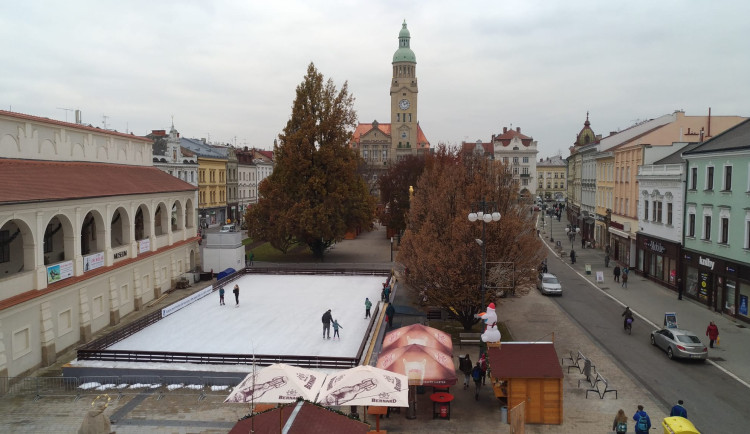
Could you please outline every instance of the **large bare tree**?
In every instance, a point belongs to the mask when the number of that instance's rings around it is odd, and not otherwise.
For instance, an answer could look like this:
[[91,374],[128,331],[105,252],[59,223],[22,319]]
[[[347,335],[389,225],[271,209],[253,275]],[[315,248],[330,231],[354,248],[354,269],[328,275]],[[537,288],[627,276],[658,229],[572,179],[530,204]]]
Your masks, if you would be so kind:
[[[483,311],[481,290],[482,248],[476,240],[482,238],[482,223],[468,221],[468,214],[476,208],[478,202],[492,203],[501,215],[500,221],[485,224],[485,240],[487,264],[487,287],[507,287],[518,295],[527,293],[535,276],[536,268],[544,257],[533,221],[528,218],[528,204],[519,202],[518,187],[506,167],[498,162],[448,149],[441,145],[434,155],[426,157],[424,171],[412,198],[405,235],[397,259],[407,268],[407,281],[414,290],[427,296],[430,304],[441,307],[452,312],[466,330],[478,321],[474,315]],[[487,289],[486,302],[495,301],[496,289]]]

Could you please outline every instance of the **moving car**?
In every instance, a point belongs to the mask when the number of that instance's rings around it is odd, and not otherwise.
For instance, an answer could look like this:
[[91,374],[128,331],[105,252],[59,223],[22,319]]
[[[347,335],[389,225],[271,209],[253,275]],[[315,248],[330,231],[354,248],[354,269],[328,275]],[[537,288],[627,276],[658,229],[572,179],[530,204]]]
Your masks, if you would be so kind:
[[234,232],[234,225],[223,225],[220,230],[219,232],[221,233]]
[[650,339],[652,344],[666,351],[668,358],[672,359],[676,357],[683,358],[706,360],[708,352],[706,347],[696,335],[692,332],[687,330],[675,328],[662,328],[664,329],[652,331]]
[[540,273],[537,282],[537,287],[541,292],[543,294],[548,295],[553,294],[558,295],[562,295],[562,287],[559,281],[556,276],[550,273]]

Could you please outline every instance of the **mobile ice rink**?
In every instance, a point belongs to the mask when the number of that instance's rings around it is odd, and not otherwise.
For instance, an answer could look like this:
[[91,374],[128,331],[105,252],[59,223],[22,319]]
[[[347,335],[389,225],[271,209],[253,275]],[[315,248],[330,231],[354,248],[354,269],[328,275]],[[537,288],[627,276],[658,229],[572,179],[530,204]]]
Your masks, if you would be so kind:
[[[170,313],[174,306],[166,309],[163,319],[106,348],[118,352],[132,352],[209,353],[233,355],[269,355],[355,358],[363,345],[371,320],[365,318],[365,299],[369,298],[373,305],[372,312],[380,300],[382,287],[388,276],[387,271],[373,275],[336,274],[332,275],[304,274],[246,274],[225,284],[225,305],[220,305],[218,284],[204,296]],[[334,338],[333,326],[330,331],[331,339],[324,339],[321,316],[329,309],[340,325],[340,338]],[[77,360],[72,364],[79,367],[90,366],[101,368],[111,367],[126,368],[128,363],[108,361]],[[155,369],[191,370],[197,366],[188,367],[161,363]],[[235,284],[240,286],[238,305],[232,290]],[[139,363],[138,368],[149,367]]]

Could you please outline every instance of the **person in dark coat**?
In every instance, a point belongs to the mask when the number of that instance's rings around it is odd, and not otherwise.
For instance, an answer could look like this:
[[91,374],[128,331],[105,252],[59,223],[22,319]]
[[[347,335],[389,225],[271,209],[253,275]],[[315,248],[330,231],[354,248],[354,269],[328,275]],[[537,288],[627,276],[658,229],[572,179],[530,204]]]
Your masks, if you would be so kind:
[[237,283],[234,287],[233,291],[236,301],[236,306],[239,306],[239,290],[240,290],[238,285]]
[[332,320],[332,318],[331,309],[329,309],[323,314],[322,318],[323,328],[323,338],[326,339],[330,339],[330,327]]
[[395,308],[392,303],[389,303],[387,308],[386,309],[385,314],[386,312],[386,319],[388,323],[388,327],[392,329],[393,327],[393,318],[395,314]]
[[686,409],[683,406],[683,400],[678,400],[678,404],[674,405],[672,408],[670,413],[670,417],[679,416],[687,419],[688,418]]
[[478,400],[479,395],[479,391],[481,387],[482,383],[482,370],[479,362],[478,361],[471,371],[471,375],[475,385],[475,400]]
[[371,314],[370,315],[370,311],[372,304],[368,297],[367,299],[366,297],[365,306],[366,310],[366,314],[365,319],[369,318]]
[[570,259],[572,264],[575,264],[576,259],[576,255],[575,251],[571,249],[570,255]]
[[465,357],[459,356],[459,369],[464,375],[464,389],[468,389],[469,385],[469,379],[471,374],[472,368],[472,362],[468,353]]
[[678,300],[682,300],[682,297],[684,289],[683,283],[681,278],[679,278],[678,277],[677,282]]
[[614,280],[615,282],[619,282],[620,281],[620,277],[621,271],[619,265],[615,265],[614,269],[613,270]]

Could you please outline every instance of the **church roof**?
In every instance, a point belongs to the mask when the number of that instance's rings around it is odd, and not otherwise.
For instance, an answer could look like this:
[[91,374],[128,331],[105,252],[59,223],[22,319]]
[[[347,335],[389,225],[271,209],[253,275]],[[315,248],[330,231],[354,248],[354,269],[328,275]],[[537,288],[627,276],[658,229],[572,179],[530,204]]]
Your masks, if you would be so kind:
[[[359,123],[353,134],[352,142],[360,144],[362,136],[367,134],[373,130],[376,129],[384,134],[386,138],[390,141],[392,125],[390,123],[386,124],[375,122],[373,123]],[[430,148],[430,144],[419,124],[417,124],[417,148],[425,149]]]
[[408,29],[405,20],[402,25],[402,29],[399,33],[399,47],[393,56],[393,63],[400,62],[405,62],[416,63],[416,57],[414,53],[410,48],[410,33]]
[[586,120],[584,126],[581,130],[576,137],[576,141],[574,142],[574,146],[582,146],[594,143],[598,141],[596,135],[590,126],[589,118],[589,114],[587,111]]

